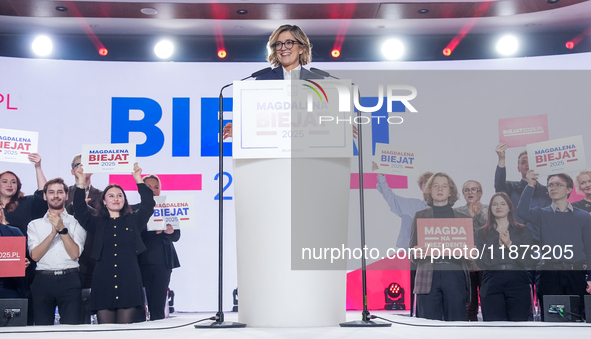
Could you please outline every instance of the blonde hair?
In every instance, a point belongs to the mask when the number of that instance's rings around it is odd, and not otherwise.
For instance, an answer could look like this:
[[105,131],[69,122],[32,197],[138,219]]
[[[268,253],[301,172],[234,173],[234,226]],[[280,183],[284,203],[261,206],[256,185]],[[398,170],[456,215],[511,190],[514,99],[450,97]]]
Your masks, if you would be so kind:
[[275,67],[281,66],[281,62],[279,61],[277,57],[275,48],[275,44],[278,40],[279,35],[284,32],[289,31],[294,37],[299,44],[303,52],[299,57],[300,63],[301,65],[305,65],[311,62],[311,53],[312,45],[309,40],[307,36],[299,26],[286,24],[281,26],[274,31],[269,38],[267,45],[267,61],[271,63]]
[[585,174],[591,177],[591,170],[587,169],[584,169],[586,170],[582,170],[576,177],[577,189],[577,191],[580,195],[581,193],[584,194],[582,191],[580,184],[580,176]]
[[450,191],[450,195],[448,199],[448,205],[453,206],[456,201],[459,200],[459,194],[455,183],[448,174],[442,172],[438,172],[433,175],[428,181],[426,185],[425,189],[423,193],[424,195],[424,199],[429,206],[433,206],[433,199],[431,195],[432,190],[433,182],[436,177],[445,177],[448,181]]

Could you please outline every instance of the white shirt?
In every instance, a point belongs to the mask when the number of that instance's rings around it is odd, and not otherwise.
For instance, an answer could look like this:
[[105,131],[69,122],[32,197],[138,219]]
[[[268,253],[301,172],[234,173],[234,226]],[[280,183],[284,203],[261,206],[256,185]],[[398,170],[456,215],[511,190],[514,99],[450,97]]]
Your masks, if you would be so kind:
[[[286,71],[285,68],[282,67],[284,78],[284,80],[292,80],[292,78],[295,80],[299,80],[300,78],[300,73],[302,68],[301,64],[295,68],[290,71]],[[292,72],[295,71],[297,72]]]
[[[42,258],[37,263],[37,270],[61,270],[79,267],[78,259],[72,261],[66,250],[60,235],[58,233],[54,238],[48,250]],[[34,248],[43,242],[52,231],[53,227],[46,215],[42,218],[36,219],[30,222],[28,226],[28,248],[30,254]],[[79,255],[83,252],[86,236],[86,232],[74,217],[70,215],[64,210],[60,215],[63,221],[64,226],[68,229],[68,234],[79,247]]]

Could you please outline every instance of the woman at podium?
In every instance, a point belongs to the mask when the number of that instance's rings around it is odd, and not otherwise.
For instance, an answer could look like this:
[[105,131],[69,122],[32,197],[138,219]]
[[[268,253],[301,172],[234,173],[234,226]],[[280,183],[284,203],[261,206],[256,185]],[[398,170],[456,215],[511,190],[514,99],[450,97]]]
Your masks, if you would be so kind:
[[[274,68],[270,71],[256,78],[256,80],[286,80],[323,79],[324,77],[307,70],[303,66],[311,62],[312,56],[311,57],[312,45],[307,36],[301,28],[295,25],[286,24],[279,27],[272,33],[267,44],[267,60]],[[227,123],[224,127],[223,136],[223,140],[232,137],[232,123]]]

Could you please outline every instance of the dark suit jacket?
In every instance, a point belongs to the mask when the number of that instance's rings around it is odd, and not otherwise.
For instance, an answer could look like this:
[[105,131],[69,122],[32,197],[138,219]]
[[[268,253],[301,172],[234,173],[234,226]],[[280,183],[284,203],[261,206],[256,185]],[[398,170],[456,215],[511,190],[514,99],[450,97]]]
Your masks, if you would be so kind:
[[[76,188],[74,195],[74,216],[85,230],[89,233],[95,236],[95,240],[91,257],[96,260],[100,260],[103,246],[104,236],[104,230],[108,221],[108,216],[99,215],[95,216],[91,214],[90,210],[85,201],[85,194],[84,189]],[[154,211],[155,202],[153,198],[153,191],[143,183],[137,184],[141,200],[140,207],[137,211],[126,214],[120,218],[125,220],[134,233],[135,253],[138,254],[144,251],[146,248],[141,238],[140,232],[145,228],[147,223]]]
[[[417,269],[415,281],[415,287],[413,292],[416,294],[427,294],[431,291],[434,264],[431,261],[430,256],[425,259],[413,259],[413,262],[417,263]],[[430,218],[434,218],[433,207],[428,208],[417,212],[413,220],[411,230],[410,249],[418,245],[417,223],[417,219]],[[469,265],[467,260],[462,260],[462,266],[466,280],[466,284],[468,296],[468,301],[470,294]],[[453,210],[454,218],[468,218],[473,219],[473,227],[477,228],[477,221],[468,215],[462,213],[455,210]]]
[[[283,73],[283,67],[278,67],[274,68],[269,72],[264,74],[256,78],[256,80],[284,80]],[[302,67],[300,75],[300,79],[304,80],[305,79],[323,79],[325,78],[312,72]]]
[[[98,207],[97,203],[100,203],[100,199],[102,194],[101,190],[97,189],[91,185],[90,188],[88,197],[91,200],[87,203],[91,208],[92,213],[96,215]],[[68,194],[68,198],[66,201],[66,209],[69,214],[73,215],[74,213],[73,203],[74,195],[76,188],[75,184],[69,187]]]

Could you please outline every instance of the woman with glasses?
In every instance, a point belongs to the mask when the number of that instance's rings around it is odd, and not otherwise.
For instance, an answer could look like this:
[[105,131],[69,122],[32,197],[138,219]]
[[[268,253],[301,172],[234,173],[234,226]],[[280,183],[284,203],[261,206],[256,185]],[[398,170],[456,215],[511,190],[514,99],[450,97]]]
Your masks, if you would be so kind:
[[[311,55],[312,45],[307,36],[299,26],[286,24],[279,27],[272,33],[267,44],[267,61],[271,63],[274,68],[270,71],[256,78],[256,80],[281,80],[314,79],[323,79],[324,77],[307,70],[303,66],[311,62],[312,57]],[[227,123],[224,127],[223,135],[225,139],[232,137],[232,123]]]
[[424,190],[424,199],[430,207],[424,210],[417,212],[414,218],[411,231],[410,247],[417,250],[418,255],[411,259],[417,263],[417,270],[414,289],[413,293],[417,294],[417,316],[426,319],[450,321],[467,321],[466,305],[469,295],[469,278],[468,273],[469,261],[462,258],[458,259],[446,257],[432,260],[426,253],[425,249],[421,249],[424,256],[420,256],[418,245],[418,219],[443,218],[470,218],[469,216],[453,209],[453,205],[459,198],[457,187],[449,175],[440,172],[433,175],[428,181]]
[[[462,190],[463,195],[466,201],[466,205],[454,209],[470,216],[474,218],[474,235],[477,230],[486,224],[487,220],[487,211],[488,205],[480,203],[483,192],[481,184],[477,181],[473,180],[469,180],[464,183]],[[470,271],[471,291],[471,296],[469,305],[467,307],[469,321],[478,321],[478,294],[481,284],[482,276],[482,272],[477,266],[473,264]]]
[[526,270],[530,265],[531,251],[523,252],[527,249],[520,245],[533,245],[532,235],[529,228],[515,222],[513,214],[515,209],[509,196],[503,192],[492,195],[489,207],[487,224],[475,233],[475,246],[482,252],[482,256],[476,260],[478,266],[484,270],[480,292],[482,316],[484,321],[528,321],[531,309],[530,279]]

